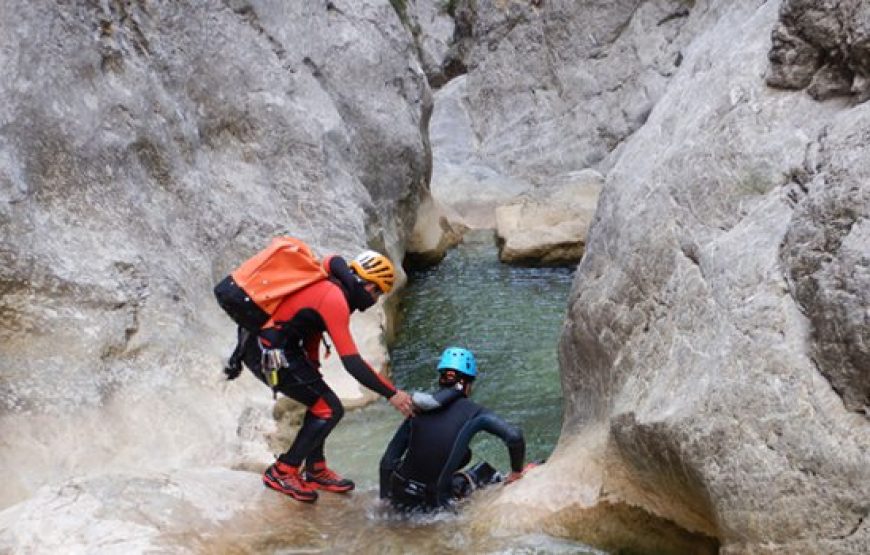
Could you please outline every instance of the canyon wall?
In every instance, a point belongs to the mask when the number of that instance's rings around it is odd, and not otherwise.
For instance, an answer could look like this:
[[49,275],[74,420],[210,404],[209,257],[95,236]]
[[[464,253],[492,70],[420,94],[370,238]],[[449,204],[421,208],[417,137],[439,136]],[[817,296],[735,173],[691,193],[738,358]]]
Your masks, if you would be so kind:
[[[400,260],[431,165],[427,130],[432,98],[409,35],[388,1],[342,2],[225,1],[220,3],[120,1],[63,2],[40,1],[0,8],[0,58],[5,72],[0,84],[0,338],[0,465],[6,478],[0,508],[28,496],[51,475],[52,481],[111,468],[144,470],[198,464],[232,465],[267,458],[260,428],[270,419],[271,394],[252,378],[222,385],[220,367],[236,341],[233,326],[214,301],[211,287],[276,234],[291,234],[307,240],[319,254],[353,254],[371,246]],[[373,315],[370,357],[386,362],[379,317]]]

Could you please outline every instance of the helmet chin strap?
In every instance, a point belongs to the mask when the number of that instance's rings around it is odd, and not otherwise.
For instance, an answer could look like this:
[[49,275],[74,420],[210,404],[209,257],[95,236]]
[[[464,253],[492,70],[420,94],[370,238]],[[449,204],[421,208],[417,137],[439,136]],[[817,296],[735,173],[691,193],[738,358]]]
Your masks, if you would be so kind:
[[376,301],[372,295],[365,289],[365,281],[357,278],[353,286],[350,291],[350,303],[352,308],[362,312],[374,305]]

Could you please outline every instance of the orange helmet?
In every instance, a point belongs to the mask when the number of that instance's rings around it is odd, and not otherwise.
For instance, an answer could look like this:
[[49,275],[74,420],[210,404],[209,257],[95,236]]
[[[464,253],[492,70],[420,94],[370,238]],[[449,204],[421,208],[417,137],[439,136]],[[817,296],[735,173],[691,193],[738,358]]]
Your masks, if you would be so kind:
[[377,252],[368,250],[361,253],[349,264],[357,276],[378,286],[382,293],[386,294],[390,292],[394,286],[396,275],[394,267],[391,261],[385,256]]

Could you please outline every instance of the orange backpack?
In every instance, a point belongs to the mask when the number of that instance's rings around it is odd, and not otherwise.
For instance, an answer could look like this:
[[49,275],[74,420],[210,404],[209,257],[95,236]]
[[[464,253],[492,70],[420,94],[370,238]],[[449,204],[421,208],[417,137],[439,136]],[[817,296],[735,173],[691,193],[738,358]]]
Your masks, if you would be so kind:
[[272,240],[269,246],[246,261],[216,286],[214,292],[218,302],[231,318],[242,327],[257,333],[262,326],[268,322],[283,298],[311,284],[326,278],[328,274],[311,250],[303,241],[289,237],[279,237]]

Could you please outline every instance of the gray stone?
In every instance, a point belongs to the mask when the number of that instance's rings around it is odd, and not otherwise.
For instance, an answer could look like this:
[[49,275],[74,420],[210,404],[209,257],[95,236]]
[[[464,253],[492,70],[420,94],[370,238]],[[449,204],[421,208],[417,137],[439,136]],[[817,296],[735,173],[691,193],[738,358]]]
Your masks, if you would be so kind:
[[424,268],[432,266],[440,262],[446,255],[447,251],[460,243],[463,235],[467,228],[461,224],[457,223],[462,219],[428,195],[425,195],[419,204],[415,226],[408,241],[405,265],[411,268]]
[[[7,472],[0,508],[33,492],[35,475],[59,480],[105,464],[116,468],[181,465],[223,452],[216,464],[236,464],[245,441],[235,435],[240,411],[272,396],[244,379],[222,386],[219,369],[234,343],[233,325],[215,304],[211,289],[218,280],[280,232],[304,238],[322,255],[335,252],[351,256],[368,245],[401,259],[431,162],[426,135],[432,100],[411,39],[388,1],[283,2],[234,0],[222,3],[31,2],[1,7],[0,59],[5,70],[0,89],[0,314],[0,434],[5,439],[0,464]],[[103,430],[83,439],[86,430]]]
[[690,18],[691,5],[681,1],[644,2],[633,0],[607,3],[556,1],[539,2],[513,1],[456,2],[454,13],[458,31],[453,43],[469,73],[438,90],[431,131],[434,162],[431,193],[440,202],[455,209],[471,227],[494,227],[494,209],[538,185],[544,185],[556,177],[590,167],[605,171],[611,166],[624,140],[643,124],[683,59],[681,49],[687,44],[703,17]]
[[784,0],[780,10],[780,22],[773,31],[773,44],[769,54],[771,65],[767,82],[772,86],[800,89],[809,86],[808,92],[821,101],[836,96],[854,96],[858,102],[866,101],[870,94],[865,82],[870,72],[870,5],[860,0],[834,1],[830,0]]
[[[522,483],[487,508],[486,521],[545,530],[574,530],[597,545],[631,545],[643,551],[682,552],[678,533],[663,547],[635,545],[614,525],[628,520],[617,508],[622,502],[693,535],[696,550],[726,553],[865,553],[870,542],[870,425],[867,414],[868,276],[870,242],[867,237],[870,107],[838,101],[819,103],[801,92],[787,92],[765,86],[771,28],[788,23],[781,15],[799,3],[754,2],[697,2],[684,26],[694,32],[681,64],[644,124],[626,140],[606,178],[582,261],[578,266],[560,346],[565,415],[559,447],[529,486]],[[837,12],[829,19],[808,11],[802,19],[817,32],[788,31],[808,43],[821,45],[830,21],[846,21],[848,13]],[[842,47],[843,34],[826,37]],[[636,514],[638,528],[648,521]],[[843,11],[859,6],[845,1]]]
[[531,188],[531,183],[498,172],[485,161],[480,149],[480,143],[474,132],[465,97],[466,80],[464,76],[455,79],[436,93],[436,99],[430,129],[433,157],[433,169],[431,181],[431,196],[459,217],[455,223],[475,228],[495,228],[495,208]]
[[453,16],[449,12],[450,2],[435,0],[410,0],[405,5],[407,21],[416,43],[421,65],[431,86],[439,87],[456,75],[451,53],[456,32],[456,23]]
[[694,32],[689,15],[691,5],[681,1],[659,1],[579,2],[564,0],[529,2],[477,1],[473,48],[470,54],[466,101],[483,160],[501,174],[533,182],[546,182],[550,177],[590,167],[605,171],[612,163],[612,153],[644,122],[683,58],[680,51]]
[[[62,484],[42,487],[32,498],[0,513],[0,551],[11,553],[45,553],[49,552],[127,554],[156,552],[193,553],[197,551],[195,538],[235,530],[239,532],[277,516],[281,508],[277,499],[266,498],[262,487],[251,473],[215,468],[201,468],[195,471],[180,471],[170,474],[134,474],[112,473],[100,478],[70,480]],[[305,528],[300,526],[296,533],[302,534]]]
[[499,247],[499,257],[502,262],[523,265],[546,265],[551,266],[576,265],[583,255],[588,227],[594,215],[603,178],[599,173],[591,169],[558,177],[545,186],[538,187],[518,199],[496,208],[496,236]]
[[792,190],[795,212],[780,251],[792,293],[810,322],[810,343],[812,360],[850,410],[870,416],[870,279],[870,228],[866,219],[870,211],[870,110],[849,110],[839,116],[820,138],[813,165]]

